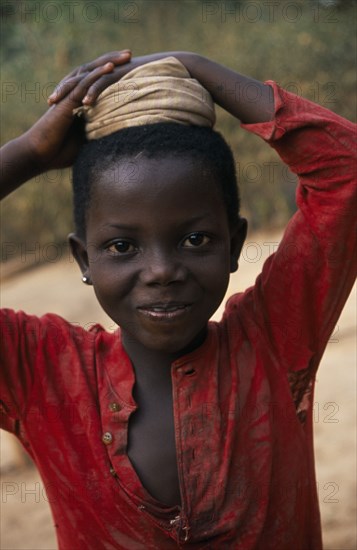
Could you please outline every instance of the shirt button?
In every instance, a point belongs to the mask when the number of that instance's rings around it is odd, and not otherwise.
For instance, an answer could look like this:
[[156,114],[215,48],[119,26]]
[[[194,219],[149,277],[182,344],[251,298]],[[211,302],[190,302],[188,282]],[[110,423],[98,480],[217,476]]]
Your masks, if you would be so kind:
[[109,404],[109,408],[111,412],[118,412],[120,409],[120,405],[118,403],[114,402]]
[[102,440],[105,445],[108,445],[112,443],[113,439],[113,437],[111,433],[109,432],[105,432],[102,437]]

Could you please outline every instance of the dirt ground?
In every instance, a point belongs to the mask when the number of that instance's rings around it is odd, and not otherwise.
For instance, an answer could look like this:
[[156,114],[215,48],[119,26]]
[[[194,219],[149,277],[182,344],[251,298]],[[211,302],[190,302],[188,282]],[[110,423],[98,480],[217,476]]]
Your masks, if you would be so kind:
[[[357,548],[356,539],[356,339],[355,335],[356,317],[356,286],[347,303],[329,343],[320,368],[314,405],[315,447],[319,499],[321,509],[325,550],[353,550]],[[23,454],[18,452],[16,441],[9,434],[1,432],[1,457],[3,467],[1,481],[1,531],[0,550],[54,550],[56,546],[51,517],[42,483],[35,469],[24,461]],[[81,283],[79,271],[66,251],[62,251],[62,260],[55,264],[48,264],[5,281],[2,286],[1,306],[24,310],[30,313],[39,314],[50,311],[63,315],[68,320],[82,324],[100,322],[108,329],[113,324],[99,308],[95,300],[92,290]],[[252,284],[270,250],[281,239],[279,234],[250,236],[244,249],[239,272],[232,278],[228,294],[244,289]],[[220,318],[220,310],[214,317]]]

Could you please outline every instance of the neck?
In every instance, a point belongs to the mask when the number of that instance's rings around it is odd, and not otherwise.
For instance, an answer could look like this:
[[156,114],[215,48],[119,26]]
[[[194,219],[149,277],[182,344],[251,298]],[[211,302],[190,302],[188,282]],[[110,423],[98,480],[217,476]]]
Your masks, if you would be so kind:
[[203,343],[207,334],[207,328],[205,327],[186,348],[177,352],[167,352],[148,348],[144,346],[130,335],[124,331],[122,332],[123,344],[126,351],[132,362],[135,371],[136,377],[140,376],[149,377],[153,379],[157,378],[161,379],[167,378],[171,379],[171,364],[180,357],[193,351]]

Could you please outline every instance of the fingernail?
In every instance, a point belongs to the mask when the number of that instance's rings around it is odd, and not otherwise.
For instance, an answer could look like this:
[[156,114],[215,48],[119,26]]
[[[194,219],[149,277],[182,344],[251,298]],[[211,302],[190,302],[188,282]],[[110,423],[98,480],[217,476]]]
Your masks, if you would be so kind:
[[86,95],[83,99],[82,102],[84,104],[90,103],[91,101],[91,96]]

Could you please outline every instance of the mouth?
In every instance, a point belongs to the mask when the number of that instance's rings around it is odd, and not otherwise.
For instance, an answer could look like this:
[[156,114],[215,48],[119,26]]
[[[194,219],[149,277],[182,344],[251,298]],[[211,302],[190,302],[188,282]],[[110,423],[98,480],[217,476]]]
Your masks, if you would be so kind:
[[137,308],[138,312],[146,317],[156,321],[166,321],[175,320],[187,314],[192,309],[192,304],[188,303],[170,302],[168,303],[157,303],[140,306]]

